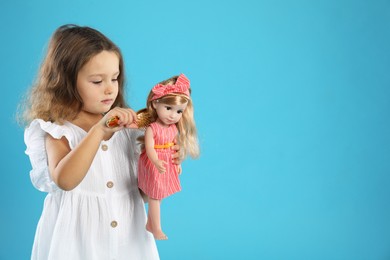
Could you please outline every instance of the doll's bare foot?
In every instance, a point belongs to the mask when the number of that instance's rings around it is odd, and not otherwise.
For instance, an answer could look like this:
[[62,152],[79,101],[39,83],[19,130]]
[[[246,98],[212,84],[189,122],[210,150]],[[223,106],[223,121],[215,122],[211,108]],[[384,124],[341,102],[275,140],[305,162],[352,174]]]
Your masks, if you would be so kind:
[[150,222],[148,221],[146,225],[146,230],[150,232],[151,233],[153,233],[153,230]]
[[169,238],[160,230],[158,231],[153,232],[154,238],[157,240],[166,240]]

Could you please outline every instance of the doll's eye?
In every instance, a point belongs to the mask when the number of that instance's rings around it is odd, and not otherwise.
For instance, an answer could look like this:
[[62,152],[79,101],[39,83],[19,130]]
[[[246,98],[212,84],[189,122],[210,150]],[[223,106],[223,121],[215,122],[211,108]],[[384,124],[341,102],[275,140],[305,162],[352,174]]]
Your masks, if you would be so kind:
[[177,112],[178,114],[182,114],[183,112],[183,110],[178,110]]
[[171,108],[172,107],[166,106],[166,110],[171,110]]

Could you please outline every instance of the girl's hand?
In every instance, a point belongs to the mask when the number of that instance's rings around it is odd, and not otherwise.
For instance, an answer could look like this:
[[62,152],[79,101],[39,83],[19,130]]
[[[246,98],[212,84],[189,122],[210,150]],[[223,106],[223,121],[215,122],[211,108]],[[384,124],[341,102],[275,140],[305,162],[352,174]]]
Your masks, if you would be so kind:
[[[113,133],[121,130],[126,127],[126,128],[130,128],[134,127],[134,123],[136,116],[135,112],[133,110],[126,108],[121,108],[117,107],[107,112],[99,122],[93,126],[91,130],[97,132],[101,135],[101,139],[105,140],[111,137]],[[107,127],[106,123],[109,119],[117,117],[118,118],[117,123],[117,125],[113,127]]]
[[180,147],[177,143],[177,142],[176,138],[174,141],[175,145],[171,147],[172,151],[172,157],[171,155],[172,160],[172,164],[173,163],[177,165],[180,165],[182,160],[180,157]]
[[165,165],[168,163],[162,160],[155,160],[157,161],[153,162],[157,169],[158,169],[159,173],[165,173],[166,171]]

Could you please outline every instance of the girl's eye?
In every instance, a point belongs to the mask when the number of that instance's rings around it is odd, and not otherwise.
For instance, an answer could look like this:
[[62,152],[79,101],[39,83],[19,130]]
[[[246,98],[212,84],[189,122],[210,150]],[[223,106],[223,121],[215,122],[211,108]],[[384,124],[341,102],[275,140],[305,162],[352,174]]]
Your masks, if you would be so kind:
[[98,84],[102,83],[102,80],[98,81],[92,81],[93,84]]
[[117,82],[118,80],[118,78],[116,78],[111,80],[114,82]]

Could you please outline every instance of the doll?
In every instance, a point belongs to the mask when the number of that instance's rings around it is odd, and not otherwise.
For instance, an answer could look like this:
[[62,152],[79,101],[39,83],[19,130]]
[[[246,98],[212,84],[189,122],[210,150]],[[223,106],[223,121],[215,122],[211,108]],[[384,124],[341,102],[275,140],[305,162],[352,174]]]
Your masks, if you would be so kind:
[[[190,83],[188,79],[184,74],[180,74],[157,84],[151,91],[147,100],[147,108],[143,111],[148,115],[144,116],[146,124],[146,128],[144,140],[144,149],[140,156],[138,167],[138,184],[140,189],[147,195],[149,205],[146,229],[154,235],[155,239],[160,240],[164,240],[168,239],[162,230],[160,218],[160,205],[162,199],[175,193],[181,190],[179,175],[181,172],[181,166],[172,163],[171,156],[172,151],[171,148],[176,141],[180,146],[180,159],[182,160],[188,155],[195,159],[199,154],[199,149],[193,113],[193,107],[190,95]],[[138,125],[142,128],[142,122],[138,121]]]

